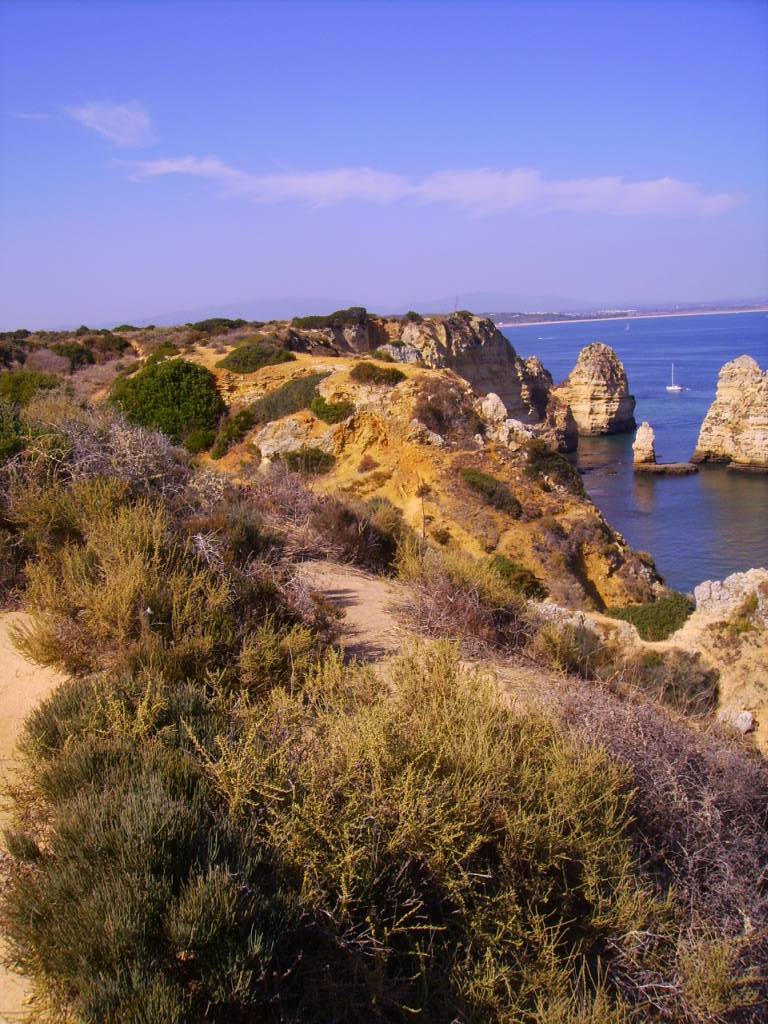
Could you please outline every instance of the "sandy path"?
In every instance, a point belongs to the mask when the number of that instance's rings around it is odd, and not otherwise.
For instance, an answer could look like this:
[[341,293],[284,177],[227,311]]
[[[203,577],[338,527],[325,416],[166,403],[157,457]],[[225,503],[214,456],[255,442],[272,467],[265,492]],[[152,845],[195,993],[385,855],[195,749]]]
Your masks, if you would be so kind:
[[[0,782],[2,789],[0,800],[0,827],[5,827],[8,820],[8,800],[5,794],[7,782],[13,777],[15,744],[22,725],[28,713],[62,681],[63,677],[52,670],[34,665],[24,660],[14,648],[9,635],[9,627],[15,622],[24,621],[21,613],[0,613]],[[25,980],[0,965],[0,1022],[17,1022],[26,1018],[23,1002],[28,990]]]
[[[366,661],[381,661],[399,653],[406,638],[414,635],[398,618],[397,603],[406,590],[402,584],[366,573],[350,566],[324,561],[310,561],[300,564],[300,572],[311,588],[342,609],[346,613],[341,625],[341,639],[347,653]],[[541,667],[520,662],[475,658],[462,660],[464,664],[488,669],[495,675],[500,689],[512,706],[517,708],[540,706],[554,699],[562,680],[555,673],[546,673]]]
[[397,622],[393,606],[402,592],[402,587],[395,582],[382,577],[376,577],[350,566],[323,561],[307,561],[299,565],[299,571],[310,587],[345,613],[341,625],[341,639],[348,654],[364,660],[379,660],[395,653],[401,648],[406,632]]

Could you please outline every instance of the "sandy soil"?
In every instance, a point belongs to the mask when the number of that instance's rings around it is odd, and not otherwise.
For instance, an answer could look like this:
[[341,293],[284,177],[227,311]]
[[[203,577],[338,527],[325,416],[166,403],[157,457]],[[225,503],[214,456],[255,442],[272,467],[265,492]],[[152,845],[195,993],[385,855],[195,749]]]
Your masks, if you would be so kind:
[[[7,781],[12,780],[15,765],[14,750],[19,731],[27,714],[61,682],[63,677],[52,670],[40,667],[25,661],[12,645],[8,628],[15,622],[23,621],[22,612],[0,613],[0,782],[3,786],[0,801],[0,828],[7,824],[8,808],[5,793]],[[27,1019],[23,1002],[29,990],[24,980],[0,965],[0,1022],[15,1022]]]
[[365,660],[378,660],[396,653],[400,648],[406,634],[395,618],[394,606],[402,590],[396,582],[370,575],[351,566],[313,560],[299,564],[299,571],[310,587],[343,611],[344,617],[341,623],[341,639],[347,654]]

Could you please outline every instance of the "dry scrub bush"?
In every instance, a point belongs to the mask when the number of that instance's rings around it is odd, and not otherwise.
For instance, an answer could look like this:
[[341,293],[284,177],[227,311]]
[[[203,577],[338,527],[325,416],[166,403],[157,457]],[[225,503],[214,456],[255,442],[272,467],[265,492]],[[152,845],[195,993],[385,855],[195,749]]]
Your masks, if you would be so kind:
[[401,610],[417,630],[427,636],[457,639],[470,651],[478,652],[486,648],[518,649],[529,641],[533,633],[523,596],[492,561],[477,561],[457,548],[447,547],[437,551],[411,538],[400,546],[397,558],[398,576],[410,585]]
[[393,697],[367,669],[346,668],[335,656],[294,678],[294,692],[264,686],[257,701],[215,682],[169,682],[153,670],[68,682],[31,715],[23,742],[26,774],[9,843],[14,863],[2,910],[13,962],[37,978],[58,1013],[85,1022],[276,1022],[435,1021],[619,1024],[627,1018],[599,963],[605,949],[640,929],[664,929],[666,912],[637,873],[627,833],[625,778],[599,750],[565,736],[549,717],[512,714],[489,679],[459,668],[456,649],[411,650],[392,667]]
[[632,772],[631,828],[641,862],[658,887],[674,893],[678,934],[674,960],[665,971],[640,969],[635,958],[645,955],[656,941],[653,935],[638,936],[635,949],[625,948],[617,976],[628,1000],[646,999],[663,1020],[763,1023],[768,1002],[768,915],[768,765],[761,756],[716,733],[704,734],[670,718],[655,703],[620,701],[603,691],[589,686],[572,688],[560,712],[575,731],[601,745],[613,759],[625,764]]

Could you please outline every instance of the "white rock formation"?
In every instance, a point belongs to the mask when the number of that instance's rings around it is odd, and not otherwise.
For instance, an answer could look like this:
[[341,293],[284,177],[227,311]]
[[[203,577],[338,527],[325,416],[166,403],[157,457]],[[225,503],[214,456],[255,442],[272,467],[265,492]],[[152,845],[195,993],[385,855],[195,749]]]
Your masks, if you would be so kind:
[[633,450],[633,461],[635,465],[656,464],[655,437],[653,429],[648,422],[644,421],[637,430],[634,442],[632,446]]
[[722,581],[712,580],[702,582],[694,590],[694,599],[697,610],[724,620],[740,610],[749,599],[755,601],[755,614],[768,626],[768,568],[754,568],[745,572],[733,574]]
[[725,364],[720,371],[715,399],[702,424],[693,458],[693,462],[729,462],[734,465],[768,470],[768,371],[763,372],[752,357],[744,355]]
[[580,435],[591,436],[624,432],[635,429],[634,411],[635,399],[629,392],[627,377],[624,367],[610,346],[597,342],[582,348],[574,368],[566,379],[553,393],[557,397],[570,408]]

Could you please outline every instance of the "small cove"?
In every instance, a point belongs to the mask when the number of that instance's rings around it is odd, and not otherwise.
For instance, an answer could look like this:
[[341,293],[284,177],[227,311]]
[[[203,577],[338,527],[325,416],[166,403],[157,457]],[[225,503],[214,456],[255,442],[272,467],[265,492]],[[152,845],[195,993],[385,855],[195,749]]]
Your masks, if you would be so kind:
[[[768,475],[733,472],[719,466],[704,466],[697,475],[685,477],[635,476],[632,470],[632,433],[607,437],[580,438],[577,462],[590,495],[613,527],[621,532],[636,549],[650,552],[668,585],[688,592],[699,582],[768,563]],[[753,356],[764,370],[768,361],[768,315],[762,312],[689,317],[667,317],[582,323],[538,324],[502,331],[522,357],[537,355],[559,383],[571,370],[582,347],[596,340],[612,346],[624,364],[637,405],[635,414],[638,423],[647,419],[654,428],[659,461],[688,461],[694,449],[699,427],[714,397],[720,366],[743,353]],[[686,390],[676,394],[665,391],[673,360],[677,379]]]

